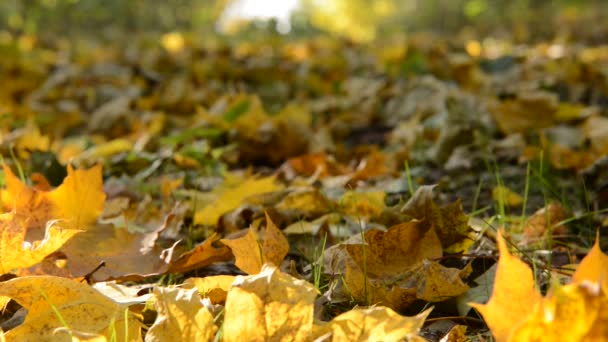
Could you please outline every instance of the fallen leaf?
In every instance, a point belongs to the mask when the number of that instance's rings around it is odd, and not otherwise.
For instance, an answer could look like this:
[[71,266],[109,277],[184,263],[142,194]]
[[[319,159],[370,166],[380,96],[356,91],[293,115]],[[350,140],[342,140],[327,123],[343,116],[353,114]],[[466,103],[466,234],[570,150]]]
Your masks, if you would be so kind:
[[24,222],[15,219],[14,213],[8,213],[4,214],[0,214],[0,274],[8,273],[12,271],[29,267],[37,264],[43,260],[47,256],[61,248],[64,243],[81,231],[72,229],[62,229],[52,222],[46,227],[45,238],[40,241],[28,242],[25,240],[27,228]]
[[331,341],[417,341],[422,342],[426,340],[418,335],[426,318],[432,310],[432,308],[425,311],[413,317],[407,317],[401,316],[389,308],[383,307],[373,307],[365,309],[354,309],[344,313],[336,317],[321,329],[321,335],[331,337]]
[[219,275],[217,276],[212,276],[201,278],[197,278],[195,277],[186,279],[182,285],[184,289],[195,288],[198,290],[202,297],[211,299],[212,304],[219,304],[224,305],[229,290],[236,278],[235,276],[223,275]]
[[219,240],[219,235],[214,234],[193,249],[181,255],[175,260],[171,262],[168,272],[175,273],[186,272],[207,266],[215,262],[224,261],[228,261],[232,259],[233,255],[229,248],[225,246],[217,247],[212,245]]
[[236,258],[235,265],[248,274],[255,274],[259,273],[265,263],[270,263],[279,266],[289,251],[289,245],[286,238],[271,220],[266,212],[266,227],[263,231],[259,231],[253,226],[249,228],[247,234],[241,238],[233,239],[222,239],[221,242],[228,246]]
[[259,179],[250,178],[229,187],[220,187],[214,191],[217,197],[212,203],[206,206],[201,210],[196,212],[194,216],[194,224],[216,225],[220,217],[224,214],[239,207],[247,197],[259,194],[276,191],[282,189],[281,185],[276,184],[273,176]]
[[608,288],[608,256],[601,251],[599,244],[600,243],[599,232],[598,232],[595,243],[590,251],[583,259],[572,277],[572,282],[580,283],[587,281],[601,284],[602,288]]
[[154,295],[156,299],[155,306],[158,315],[154,323],[147,332],[145,341],[153,342],[176,341],[212,341],[218,328],[215,326],[213,316],[203,304],[197,289],[182,289],[176,288],[156,287],[154,290]]
[[[25,320],[21,325],[5,333],[3,337],[8,340],[29,341],[55,341],[55,329],[68,327],[76,331],[104,335],[108,340],[114,334],[118,341],[127,341],[124,336],[128,336],[128,341],[141,341],[141,322],[131,313],[126,314],[127,307],[114,302],[86,284],[69,279],[50,276],[30,276],[10,280],[0,284],[0,295],[11,298],[28,310]],[[128,321],[124,320],[128,314]]]
[[266,340],[289,341],[308,341],[311,337],[313,326],[313,302],[317,295],[316,289],[309,283],[303,280],[299,280],[281,272],[274,266],[264,265],[260,273],[252,276],[238,276],[228,292],[225,309],[225,317],[223,329],[225,342],[247,340],[251,341]]
[[452,245],[458,244],[463,250],[449,250],[454,253],[465,251],[468,245],[461,242],[468,240],[472,243],[473,241],[468,236],[473,232],[468,223],[469,219],[467,215],[464,214],[461,202],[458,200],[440,208],[433,200],[433,186],[422,186],[418,188],[414,194],[408,201],[400,211],[419,220],[423,220],[433,228],[440,240],[443,247],[447,249]]
[[482,314],[487,324],[498,341],[509,341],[509,337],[513,328],[525,321],[542,301],[541,295],[536,291],[533,277],[531,269],[523,262],[516,257],[510,254],[507,246],[501,234],[499,232],[497,240],[500,256],[492,293],[490,300],[487,304],[479,304],[471,303],[470,305]]
[[524,227],[524,234],[527,239],[535,239],[543,237],[549,229],[553,235],[560,235],[565,234],[567,230],[566,226],[562,224],[558,225],[557,224],[565,220],[569,217],[568,211],[563,206],[558,203],[552,203],[540,209],[528,218]]

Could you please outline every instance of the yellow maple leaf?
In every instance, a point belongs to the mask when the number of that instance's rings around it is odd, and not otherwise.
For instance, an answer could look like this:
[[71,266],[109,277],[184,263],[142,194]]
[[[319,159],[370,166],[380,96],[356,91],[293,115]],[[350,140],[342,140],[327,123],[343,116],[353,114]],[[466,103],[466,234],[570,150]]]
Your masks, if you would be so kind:
[[28,227],[44,228],[48,220],[53,219],[50,214],[52,205],[45,193],[47,192],[38,191],[27,186],[17,177],[14,174],[8,166],[3,165],[4,176],[6,185],[4,189],[0,191],[0,197],[3,209],[14,212],[15,218],[23,222],[27,222]]
[[[65,278],[49,276],[30,276],[8,280],[0,284],[0,296],[6,296],[11,298],[29,311],[22,324],[3,334],[7,341],[57,341],[56,328],[69,328],[79,332],[103,335],[109,340],[113,333],[118,341],[126,341],[125,336],[128,336],[128,341],[141,341],[141,322],[132,314],[125,315],[126,306],[114,302],[86,284]],[[129,320],[124,321],[127,315]]]
[[246,235],[236,239],[222,239],[221,242],[228,246],[236,258],[235,265],[248,274],[254,274],[259,273],[265,263],[270,263],[279,266],[289,251],[289,245],[286,238],[266,213],[266,227],[263,232],[259,232],[254,226],[250,227]]
[[265,264],[260,273],[252,276],[238,276],[228,292],[225,309],[225,318],[223,327],[224,341],[309,341],[312,333],[313,325],[313,303],[318,293],[313,285],[303,280],[299,280],[281,272],[274,266]]
[[53,205],[52,218],[66,220],[65,226],[80,229],[87,229],[91,224],[95,222],[103,210],[106,195],[103,191],[102,166],[99,164],[87,170],[75,170],[68,164],[68,175],[60,186],[48,194],[49,199]]
[[0,195],[4,209],[14,211],[16,218],[27,222],[29,228],[44,228],[49,220],[57,220],[57,225],[63,228],[85,230],[96,221],[103,209],[106,195],[103,191],[102,170],[101,164],[86,170],[75,170],[68,165],[68,174],[61,185],[52,191],[40,191],[29,187],[24,184],[11,172],[10,168],[4,166],[4,170],[6,182],[6,187]]
[[400,341],[404,340],[411,341],[427,341],[418,335],[426,318],[432,310],[432,308],[425,311],[413,317],[405,317],[398,314],[389,308],[383,307],[373,307],[365,309],[354,309],[344,313],[336,317],[324,327],[321,330],[318,334],[323,336],[331,334],[332,341]]
[[64,243],[80,231],[71,229],[62,229],[54,224],[50,224],[46,229],[45,239],[38,241],[31,243],[25,241],[27,227],[23,221],[15,219],[13,213],[0,214],[0,273],[2,274],[10,272],[16,269],[26,268],[34,265],[42,261],[45,257],[59,249]]
[[573,276],[573,282],[580,282],[587,281],[600,283],[604,289],[608,289],[608,255],[602,253],[599,244],[599,231],[595,243],[590,251],[583,259]]
[[608,337],[608,315],[606,311],[608,307],[608,297],[604,290],[597,284],[587,283],[574,283],[561,287],[554,287],[550,293],[544,298],[540,304],[529,308],[531,314],[524,320],[511,328],[508,341],[537,341],[541,342],[562,341],[605,341]]
[[523,262],[516,257],[510,254],[505,241],[499,232],[497,240],[500,256],[498,263],[492,296],[487,304],[469,304],[480,312],[498,341],[508,341],[509,336],[514,326],[518,325],[529,317],[533,308],[541,303],[542,297],[535,289],[534,279],[530,268]]
[[213,316],[203,304],[199,295],[197,289],[187,289],[156,287],[154,293],[156,299],[155,305],[158,315],[153,325],[148,331],[146,335],[146,341],[154,342],[173,341],[212,341],[217,329],[213,321]]
[[220,187],[214,191],[217,199],[194,214],[194,224],[216,225],[219,218],[224,214],[239,207],[246,198],[254,195],[281,190],[283,187],[275,183],[275,179],[272,177],[260,178],[261,179],[250,178],[227,187]]

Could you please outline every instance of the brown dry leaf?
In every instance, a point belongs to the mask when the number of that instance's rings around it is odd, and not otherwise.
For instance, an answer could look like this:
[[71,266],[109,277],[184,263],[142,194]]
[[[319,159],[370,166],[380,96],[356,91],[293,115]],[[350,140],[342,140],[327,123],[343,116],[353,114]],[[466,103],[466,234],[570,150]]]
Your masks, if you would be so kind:
[[359,239],[353,238],[326,251],[325,264],[326,272],[336,274],[345,273],[343,277],[348,294],[358,301],[367,304],[382,304],[397,310],[405,308],[417,299],[423,299],[429,301],[441,301],[447,298],[457,296],[467,291],[468,287],[462,282],[460,270],[447,268],[429,260],[442,256],[441,244],[435,232],[421,221],[411,221],[389,228],[386,232],[374,229],[368,231],[364,234],[366,245],[362,244]]
[[87,275],[103,262],[105,266],[96,271],[92,276],[92,281],[102,281],[116,279],[126,280],[130,279],[134,280],[141,279],[148,275],[155,275],[167,272],[172,256],[173,247],[164,250],[156,245],[149,247],[150,240],[156,236],[159,232],[154,232],[146,234],[128,232],[126,228],[116,228],[110,225],[96,225],[90,230],[77,235],[66,243],[61,250],[67,255],[67,268],[76,277]]
[[[63,328],[67,325],[71,329],[84,333],[101,334],[109,340],[113,332],[118,341],[124,341],[127,335],[129,341],[141,341],[141,323],[133,314],[129,314],[128,323],[124,320],[127,307],[114,302],[86,284],[69,279],[50,276],[33,276],[13,279],[0,284],[0,296],[6,296],[11,298],[28,310],[25,320],[21,325],[5,333],[4,337],[10,341],[57,341],[58,339],[54,332],[57,328]],[[69,335],[65,335],[65,340],[70,341]]]
[[40,241],[35,241],[31,243],[25,241],[26,229],[25,223],[20,220],[16,220],[14,213],[7,213],[5,214],[0,214],[0,274],[8,273],[17,269],[23,269],[38,264],[46,257],[60,248],[68,240],[81,231],[72,229],[62,229],[52,222],[47,226],[44,239]]
[[186,289],[195,288],[198,290],[202,297],[211,299],[212,304],[219,304],[223,305],[225,303],[227,294],[229,290],[236,278],[235,276],[225,275],[220,275],[216,276],[212,276],[201,278],[187,278],[181,286]]
[[270,263],[279,266],[289,251],[289,245],[287,240],[283,233],[279,230],[266,213],[266,227],[264,231],[258,231],[255,226],[250,227],[246,235],[236,239],[222,239],[221,242],[228,246],[236,258],[235,265],[248,274],[255,274],[259,273],[265,263]]
[[389,308],[383,307],[374,307],[366,309],[354,309],[344,313],[336,317],[321,329],[319,334],[326,338],[330,337],[332,341],[418,341],[422,342],[426,340],[418,335],[426,318],[432,310],[432,308],[425,311],[413,317],[405,317],[398,314]]
[[[434,231],[425,227],[421,221],[410,221],[389,228],[386,232],[376,229],[371,229],[364,233],[366,244],[344,244],[345,249],[357,265],[367,264],[368,277],[387,277],[402,273],[416,265],[424,259],[434,259],[442,256],[441,244]],[[367,260],[362,259],[365,253]]]
[[266,340],[279,341],[308,341],[311,337],[313,326],[313,302],[318,293],[313,285],[303,280],[299,280],[281,272],[274,266],[265,265],[260,273],[252,276],[239,276],[229,290],[225,308],[225,317],[223,329],[224,341],[262,341]]
[[224,261],[228,261],[232,259],[233,255],[229,248],[225,246],[216,247],[212,245],[219,240],[219,235],[214,233],[214,234],[190,251],[179,256],[176,260],[172,261],[169,267],[169,272],[174,273],[188,272],[194,269],[207,266],[215,262]]
[[499,232],[497,239],[500,255],[493,291],[490,300],[487,304],[477,304],[471,303],[470,305],[481,313],[492,332],[498,341],[508,341],[513,328],[528,319],[536,306],[541,304],[542,298],[540,294],[535,290],[534,280],[531,269],[523,262],[516,257],[510,254],[507,245]]
[[[433,200],[433,186],[420,186],[417,190],[404,206],[401,211],[419,220],[423,220],[433,228],[440,240],[443,247],[448,249],[451,245],[462,244],[463,240],[471,239],[468,236],[472,231],[468,223],[469,219],[464,213],[461,202],[458,200],[440,208]],[[451,250],[454,253],[463,251]]]
[[212,341],[217,330],[213,320],[213,316],[203,304],[197,289],[187,289],[156,287],[154,293],[156,299],[155,306],[158,315],[154,323],[147,332],[145,340],[147,342],[184,341]]
[[390,170],[387,166],[387,161],[384,155],[378,149],[374,148],[371,152],[360,164],[357,170],[352,174],[350,182],[356,184],[357,181],[365,181],[370,179],[376,177],[388,174]]
[[224,214],[239,207],[247,197],[260,194],[281,190],[282,186],[275,183],[275,179],[273,176],[259,179],[249,178],[243,181],[228,187],[220,187],[213,191],[216,196],[216,200],[195,213],[194,220],[194,224],[216,225],[220,217]]
[[524,133],[529,130],[545,128],[552,125],[556,122],[555,117],[559,105],[558,100],[554,94],[542,91],[537,91],[520,94],[518,98],[506,100],[494,105],[491,109],[491,113],[501,131],[506,134],[517,133]]
[[540,209],[529,217],[524,228],[524,234],[527,239],[534,239],[543,237],[550,228],[553,235],[560,235],[566,233],[566,226],[562,224],[557,226],[553,226],[558,223],[565,220],[569,217],[568,210],[558,203],[552,203]]
[[332,158],[324,153],[311,153],[289,159],[284,167],[285,173],[294,172],[300,175],[308,177],[315,175],[320,177],[333,176],[344,174],[347,171],[345,167],[339,164]]

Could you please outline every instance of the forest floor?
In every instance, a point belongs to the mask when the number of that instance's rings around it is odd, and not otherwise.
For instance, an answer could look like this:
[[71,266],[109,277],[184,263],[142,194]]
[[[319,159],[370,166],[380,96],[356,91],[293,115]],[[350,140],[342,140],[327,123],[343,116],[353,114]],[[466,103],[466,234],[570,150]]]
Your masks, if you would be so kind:
[[[552,296],[555,283],[569,284],[575,266],[590,250],[599,231],[602,247],[608,222],[608,46],[546,42],[526,46],[489,38],[482,41],[417,34],[391,37],[365,46],[324,36],[293,40],[274,35],[242,41],[172,32],[161,37],[114,43],[0,36],[0,148],[5,166],[1,202],[5,212],[1,244],[20,250],[23,243],[34,243],[26,256],[0,248],[1,267],[8,280],[0,284],[0,295],[12,298],[1,318],[8,337],[23,337],[47,323],[40,334],[58,334],[51,328],[64,327],[75,337],[84,332],[109,336],[119,321],[126,325],[124,339],[219,338],[288,336],[292,339],[386,338],[438,340],[448,335],[458,341],[515,336],[492,322],[492,312],[473,309],[467,303],[487,303],[494,285],[501,234],[515,255],[529,265],[538,295]],[[69,310],[73,302],[51,291],[83,286],[74,291],[92,301],[91,286],[129,311],[87,325],[83,314]],[[413,320],[396,324],[390,313],[368,322],[373,313],[342,319],[360,323],[360,335],[335,322],[344,314],[371,306],[371,310],[387,307]],[[259,272],[269,279],[263,301],[268,318],[250,318],[252,301],[234,289],[253,294]],[[178,325],[199,327],[209,335],[162,325],[173,309],[184,313]],[[36,300],[23,294],[37,286],[31,275],[44,275],[47,294]],[[192,308],[181,296],[194,287],[205,300]],[[271,321],[286,314],[283,330]],[[236,275],[248,275],[241,285],[232,285]],[[211,323],[194,320],[204,310]],[[496,282],[522,282],[496,275]],[[514,297],[510,299],[524,307],[527,299]],[[532,321],[551,330],[551,323]]]

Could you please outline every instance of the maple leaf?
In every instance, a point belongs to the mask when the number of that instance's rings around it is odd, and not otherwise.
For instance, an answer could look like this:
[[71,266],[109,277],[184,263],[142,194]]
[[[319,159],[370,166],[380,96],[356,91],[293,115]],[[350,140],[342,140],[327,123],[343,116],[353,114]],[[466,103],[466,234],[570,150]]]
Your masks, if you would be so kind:
[[330,335],[333,341],[400,341],[402,340],[422,342],[427,340],[417,336],[426,318],[432,310],[432,308],[425,311],[413,317],[407,317],[401,316],[389,308],[383,307],[374,307],[365,309],[354,309],[337,316],[317,333],[320,337]]
[[534,288],[534,281],[531,269],[516,257],[510,254],[500,232],[497,238],[500,254],[493,293],[488,304],[469,304],[481,313],[498,341],[595,341],[605,339],[608,334],[608,313],[608,294],[605,289],[605,275],[608,268],[608,256],[600,252],[597,240],[590,253],[583,259],[573,278],[573,283],[563,286],[553,286],[546,297],[542,297]]
[[474,308],[478,310],[482,315],[498,341],[507,341],[512,328],[527,318],[531,313],[531,309],[538,305],[542,298],[535,288],[534,280],[531,269],[523,262],[509,253],[508,248],[500,232],[497,239],[500,256],[496,273],[494,287],[490,301],[486,304],[469,304]]
[[0,214],[0,273],[4,274],[12,271],[18,269],[26,268],[37,264],[50,254],[61,248],[64,243],[81,231],[72,229],[63,229],[57,226],[54,222],[50,222],[46,229],[45,237],[42,241],[26,242],[25,239],[27,229],[23,221],[15,219],[15,213]]
[[433,186],[423,186],[419,187],[412,197],[402,208],[402,212],[419,220],[423,220],[433,228],[440,240],[443,247],[448,249],[453,245],[458,246],[458,250],[450,249],[450,252],[461,252],[466,249],[467,245],[461,246],[463,241],[470,241],[470,245],[474,240],[467,237],[472,231],[468,223],[468,216],[464,214],[460,201],[458,200],[440,208],[433,200]]
[[364,233],[365,244],[358,235],[343,243],[327,249],[324,259],[326,272],[332,274],[344,274],[344,283],[349,295],[360,302],[368,304],[381,304],[397,310],[405,308],[417,299],[424,299],[430,301],[441,301],[464,293],[469,288],[461,281],[461,270],[446,268],[431,260],[442,256],[441,244],[434,230],[423,222],[414,220],[391,227],[385,232],[374,228]]
[[1,193],[2,204],[5,209],[14,210],[16,218],[27,222],[29,228],[43,229],[49,220],[57,220],[57,224],[63,228],[87,230],[97,219],[103,209],[106,196],[103,190],[101,164],[86,170],[75,170],[68,165],[68,174],[61,185],[52,191],[41,191],[27,187],[11,171],[8,167],[4,166],[6,181],[6,187]]
[[289,251],[289,245],[286,238],[266,213],[266,227],[264,231],[260,232],[253,226],[249,228],[246,235],[240,238],[234,239],[222,239],[221,242],[228,246],[232,251],[236,259],[235,265],[248,274],[254,274],[259,273],[265,263],[270,263],[279,266]]
[[224,214],[239,207],[246,198],[254,195],[281,190],[283,187],[275,183],[274,177],[267,177],[259,179],[250,178],[228,187],[220,187],[213,191],[217,197],[212,203],[206,206],[201,210],[196,212],[194,216],[194,224],[216,225],[219,218]]
[[140,329],[141,323],[133,314],[125,314],[127,307],[114,302],[86,284],[65,278],[49,276],[30,276],[8,280],[0,284],[0,296],[6,296],[11,298],[29,311],[22,324],[3,334],[7,340],[30,341],[53,341],[57,339],[56,329],[68,327],[73,330],[85,333],[100,334],[109,340],[112,333],[122,332],[116,335],[119,341],[125,341],[124,337],[128,336],[128,341],[141,341]]
[[223,329],[225,342],[246,340],[255,341],[263,340],[308,341],[311,337],[313,326],[313,302],[317,295],[317,292],[313,285],[303,280],[299,280],[281,272],[274,266],[265,264],[259,274],[245,277],[239,275],[228,292],[225,308],[225,319]]
[[217,329],[213,321],[214,319],[212,315],[202,302],[197,289],[187,289],[156,287],[154,290],[154,295],[156,299],[155,306],[158,315],[154,323],[147,332],[145,342],[183,341],[212,341]]

